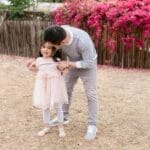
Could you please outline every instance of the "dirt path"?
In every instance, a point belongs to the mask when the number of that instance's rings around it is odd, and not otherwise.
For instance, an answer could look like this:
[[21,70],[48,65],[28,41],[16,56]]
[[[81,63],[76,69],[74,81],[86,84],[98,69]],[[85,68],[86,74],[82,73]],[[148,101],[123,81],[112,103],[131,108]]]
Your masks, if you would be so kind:
[[[71,122],[67,125],[65,127],[67,135],[64,139],[60,139],[56,128],[52,128],[51,132],[40,139],[37,134],[42,125],[41,111],[33,108],[31,104],[32,94],[32,90],[34,82],[34,75],[26,69],[27,58],[12,57],[1,55],[0,58],[0,129],[0,150],[149,150],[150,148],[150,70],[125,70],[104,66],[99,69],[97,74],[98,78],[97,83],[98,87],[99,107],[100,105],[98,132],[96,139],[91,142],[84,140],[84,135],[86,131],[87,111],[87,104],[83,88],[80,79],[76,86],[73,97],[73,103],[71,109]],[[51,116],[55,116],[54,112]]]

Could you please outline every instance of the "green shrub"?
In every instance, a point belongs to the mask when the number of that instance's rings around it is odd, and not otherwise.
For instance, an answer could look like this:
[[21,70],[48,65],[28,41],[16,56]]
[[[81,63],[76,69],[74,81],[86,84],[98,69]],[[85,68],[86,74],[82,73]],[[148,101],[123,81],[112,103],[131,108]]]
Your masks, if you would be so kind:
[[0,11],[6,10],[8,6],[0,2]]
[[10,18],[8,19],[12,19],[19,18],[21,17],[24,10],[24,9],[28,8],[34,4],[34,1],[32,0],[9,0],[10,2],[10,6],[9,4],[8,9],[11,13],[10,14]]

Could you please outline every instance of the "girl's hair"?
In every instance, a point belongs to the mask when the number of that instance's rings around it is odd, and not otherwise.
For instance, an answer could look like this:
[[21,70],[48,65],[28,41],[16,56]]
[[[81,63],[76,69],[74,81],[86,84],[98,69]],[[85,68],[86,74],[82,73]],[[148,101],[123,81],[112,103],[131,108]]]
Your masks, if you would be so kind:
[[[62,54],[61,49],[57,49],[54,47],[52,47],[52,56],[53,60],[57,62],[61,60],[62,60]],[[39,53],[38,57],[43,57],[42,53],[41,52],[40,50]],[[41,46],[45,44],[43,43],[42,43]]]
[[60,49],[56,49],[54,54],[53,57],[54,61],[56,61],[57,62],[62,60],[62,50]]
[[44,31],[44,41],[51,42],[53,44],[60,45],[62,41],[66,38],[67,35],[65,30],[60,26],[55,26],[57,25],[53,26],[52,26],[48,28]]

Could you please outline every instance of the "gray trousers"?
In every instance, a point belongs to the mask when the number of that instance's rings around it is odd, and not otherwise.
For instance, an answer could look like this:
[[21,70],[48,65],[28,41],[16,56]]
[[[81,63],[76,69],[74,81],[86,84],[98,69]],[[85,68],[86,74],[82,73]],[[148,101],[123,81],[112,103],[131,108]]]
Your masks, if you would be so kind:
[[73,89],[79,77],[82,80],[84,88],[88,102],[88,125],[97,125],[98,115],[98,103],[96,89],[96,74],[97,66],[94,67],[96,68],[88,69],[80,69],[74,68],[69,70],[65,77],[65,78],[67,89],[69,104],[65,104],[63,105],[64,119],[67,119],[69,114],[69,108],[71,104],[72,94]]

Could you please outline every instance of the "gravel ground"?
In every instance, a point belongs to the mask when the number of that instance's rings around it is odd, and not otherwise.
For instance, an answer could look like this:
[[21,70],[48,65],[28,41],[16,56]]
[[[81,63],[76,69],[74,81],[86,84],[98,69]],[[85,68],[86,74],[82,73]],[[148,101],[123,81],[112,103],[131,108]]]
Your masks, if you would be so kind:
[[[96,139],[90,142],[85,140],[84,137],[87,125],[87,102],[81,81],[79,80],[75,87],[73,95],[73,102],[71,107],[70,116],[71,121],[65,128],[67,135],[64,139],[59,138],[57,128],[52,128],[49,134],[48,134],[43,137],[38,137],[37,133],[42,126],[41,111],[32,107],[31,101],[32,99],[32,91],[34,83],[34,74],[29,71],[26,67],[26,65],[28,58],[10,56],[0,55],[0,88],[1,86],[0,95],[0,150],[149,150],[150,148],[150,70],[123,69],[105,66],[100,66],[97,73],[97,88],[100,108],[99,113],[98,133]],[[52,112],[52,117],[55,117],[55,112]]]

